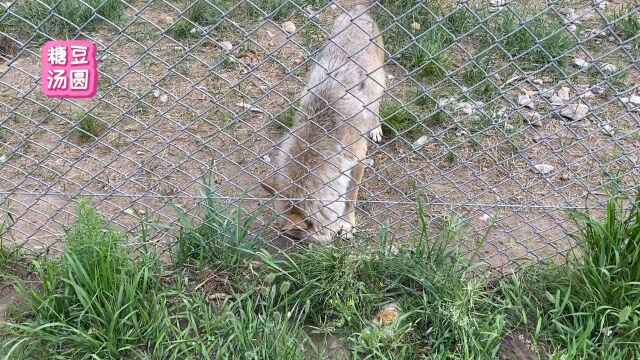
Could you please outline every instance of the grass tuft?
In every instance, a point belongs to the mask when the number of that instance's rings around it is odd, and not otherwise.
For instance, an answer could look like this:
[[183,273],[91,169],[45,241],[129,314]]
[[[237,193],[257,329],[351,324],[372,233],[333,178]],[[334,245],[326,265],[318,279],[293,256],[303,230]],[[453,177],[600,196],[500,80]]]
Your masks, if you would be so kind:
[[24,0],[16,2],[13,8],[13,12],[24,20],[11,18],[16,26],[29,27],[29,34],[36,30],[53,37],[65,37],[70,38],[80,33],[93,30],[97,25],[106,21],[117,22],[122,16],[127,6],[127,1],[123,0]]
[[107,127],[106,123],[95,116],[90,114],[86,114],[78,123],[74,130],[79,140],[83,143],[87,143],[93,141],[101,135],[106,131]]

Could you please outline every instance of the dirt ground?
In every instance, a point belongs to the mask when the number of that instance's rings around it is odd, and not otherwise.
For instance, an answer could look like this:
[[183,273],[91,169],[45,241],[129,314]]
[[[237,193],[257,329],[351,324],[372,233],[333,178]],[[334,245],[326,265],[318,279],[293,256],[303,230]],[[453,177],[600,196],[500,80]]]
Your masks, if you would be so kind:
[[[283,132],[273,121],[296,100],[312,62],[309,37],[320,41],[322,34],[286,34],[276,22],[266,21],[243,24],[228,32],[212,32],[201,38],[180,41],[168,31],[178,15],[176,9],[162,2],[133,1],[120,29],[104,24],[88,36],[99,48],[100,87],[96,98],[82,101],[48,99],[41,94],[39,50],[35,43],[22,47],[14,54],[5,56],[0,72],[0,197],[9,241],[39,251],[58,252],[61,230],[71,222],[78,200],[88,197],[100,212],[134,234],[134,245],[140,245],[140,218],[133,210],[141,210],[154,232],[153,243],[167,248],[173,241],[167,230],[154,224],[172,224],[177,218],[171,202],[185,210],[193,210],[201,196],[202,177],[213,175],[221,200],[233,207],[240,203],[250,213],[269,199],[258,183],[271,167],[267,156],[273,140]],[[389,226],[394,242],[411,241],[411,232],[419,227],[415,204],[416,196],[425,196],[426,213],[434,231],[460,217],[466,229],[459,243],[472,250],[481,244],[480,257],[496,269],[524,261],[561,257],[571,245],[568,235],[574,228],[564,209],[574,207],[600,208],[607,197],[606,188],[614,183],[627,190],[638,185],[640,146],[638,114],[619,98],[631,96],[638,86],[638,67],[615,42],[605,38],[589,51],[595,62],[614,62],[629,69],[626,93],[610,91],[580,100],[592,109],[587,120],[569,122],[557,116],[544,104],[539,90],[569,86],[575,98],[580,88],[598,85],[594,80],[578,74],[565,82],[531,76],[514,76],[515,80],[505,84],[499,104],[518,117],[517,96],[526,90],[539,105],[542,121],[537,125],[523,123],[509,131],[498,121],[480,138],[465,133],[463,124],[475,115],[464,114],[453,104],[447,108],[454,121],[424,131],[430,139],[424,147],[415,151],[408,139],[388,137],[382,144],[369,147],[373,165],[367,168],[358,206],[359,241],[376,240],[379,225]],[[418,79],[390,59],[386,68],[390,76],[387,96],[400,99]],[[109,125],[95,142],[81,143],[72,127],[88,112]],[[342,5],[348,9],[354,2],[343,1],[320,12],[316,19],[322,25],[330,24]],[[584,12],[584,26],[597,22],[588,12],[591,2],[579,1],[567,5]],[[550,174],[541,175],[532,170],[540,162],[556,167]],[[304,16],[292,18],[300,30],[310,21]],[[616,128],[613,137],[601,130],[604,121]],[[220,45],[225,40],[235,46],[229,57]],[[268,211],[258,225],[267,222]]]

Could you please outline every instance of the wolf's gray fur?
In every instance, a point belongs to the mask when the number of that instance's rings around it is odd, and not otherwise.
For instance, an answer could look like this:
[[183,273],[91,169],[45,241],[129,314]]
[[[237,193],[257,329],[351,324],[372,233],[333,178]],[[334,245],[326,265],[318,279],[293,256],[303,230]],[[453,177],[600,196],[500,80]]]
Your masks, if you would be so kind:
[[382,136],[378,113],[380,101],[385,88],[384,59],[383,43],[376,22],[363,8],[359,7],[336,18],[329,38],[317,56],[316,63],[310,74],[308,83],[301,95],[300,110],[295,117],[295,123],[291,130],[275,148],[273,162],[277,172],[272,178],[263,182],[263,187],[275,196],[274,207],[281,217],[280,228],[283,233],[294,238],[305,238],[317,242],[327,242],[335,233],[350,238],[355,230],[355,218],[354,203],[357,197],[357,190],[364,168],[362,162],[365,158],[367,150],[366,134],[375,141],[380,141]]

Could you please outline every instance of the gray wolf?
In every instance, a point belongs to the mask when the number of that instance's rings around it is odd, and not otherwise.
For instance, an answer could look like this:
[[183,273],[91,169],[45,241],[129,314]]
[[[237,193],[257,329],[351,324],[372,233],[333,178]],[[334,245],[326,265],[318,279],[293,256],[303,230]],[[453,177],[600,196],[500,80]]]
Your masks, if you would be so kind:
[[335,234],[348,239],[356,232],[355,204],[358,194],[358,187],[362,179],[367,148],[367,136],[376,143],[382,140],[382,131],[379,120],[379,105],[385,89],[384,48],[377,24],[369,13],[359,7],[336,18],[327,41],[320,50],[310,73],[306,87],[302,90],[299,107],[292,128],[274,147],[272,159],[276,172],[260,184],[273,196],[274,209],[279,216],[278,222],[281,233],[288,238],[326,244]]

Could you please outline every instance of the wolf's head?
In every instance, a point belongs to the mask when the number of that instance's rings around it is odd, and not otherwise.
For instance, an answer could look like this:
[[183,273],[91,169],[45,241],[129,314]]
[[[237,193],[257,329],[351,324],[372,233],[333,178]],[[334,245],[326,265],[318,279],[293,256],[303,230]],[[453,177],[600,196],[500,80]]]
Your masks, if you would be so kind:
[[308,217],[305,211],[299,206],[290,200],[282,196],[280,188],[275,182],[265,181],[261,183],[262,188],[274,197],[273,202],[273,207],[278,217],[278,222],[280,234],[292,240],[306,240],[315,241],[311,235],[317,232],[317,227],[312,219]]

